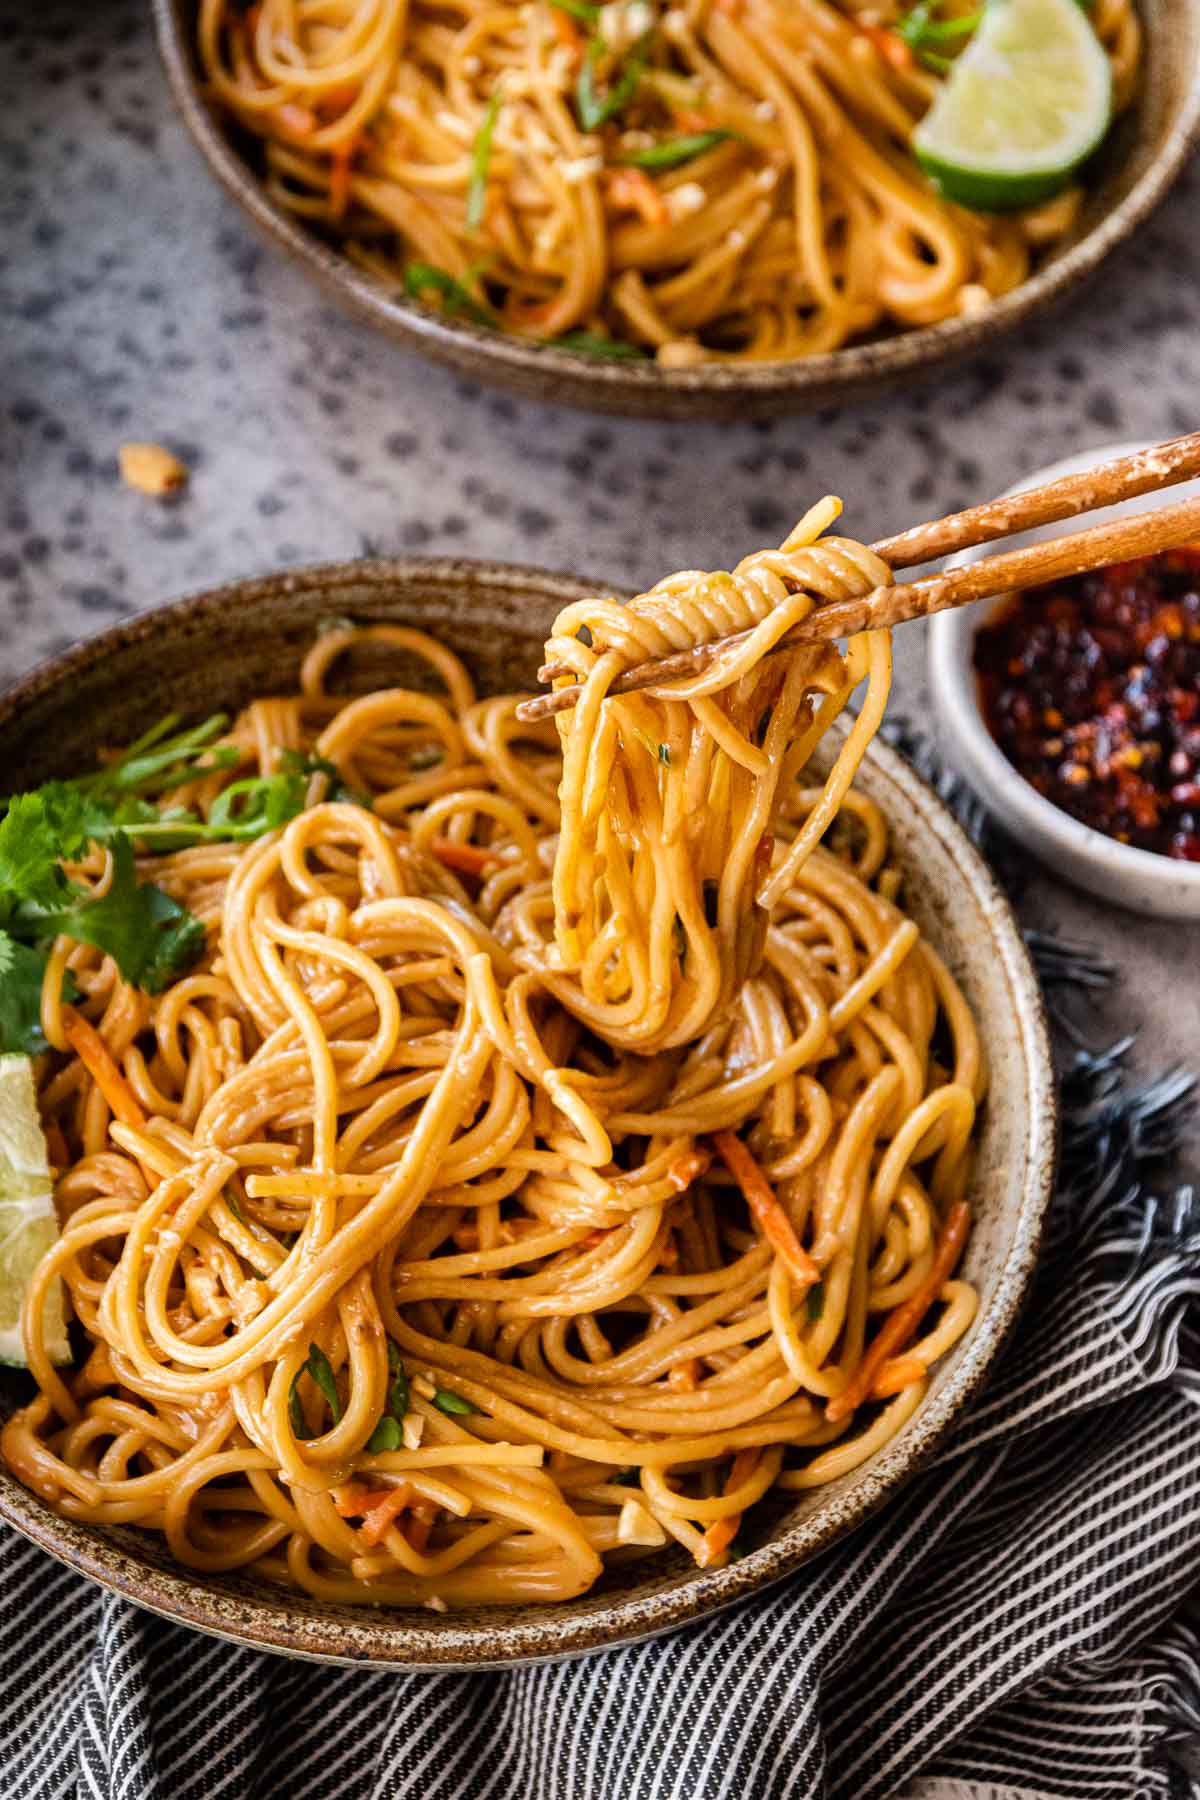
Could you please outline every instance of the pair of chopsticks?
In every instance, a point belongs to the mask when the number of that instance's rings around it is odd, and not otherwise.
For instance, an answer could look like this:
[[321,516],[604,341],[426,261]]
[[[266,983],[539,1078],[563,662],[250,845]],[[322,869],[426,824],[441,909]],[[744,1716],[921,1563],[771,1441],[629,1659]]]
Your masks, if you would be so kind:
[[[1018,550],[1000,553],[954,570],[872,590],[862,598],[825,604],[778,640],[771,653],[800,644],[826,642],[864,630],[884,628],[1022,588],[1033,587],[1200,540],[1200,496],[1094,526]],[[1200,431],[1033,488],[913,528],[871,546],[892,569],[908,568],[1037,526],[1056,522],[1171,486],[1200,474]],[[742,632],[631,668],[613,682],[610,692],[620,694],[695,675],[751,634]],[[520,703],[517,717],[528,723],[573,706],[581,690],[574,684]],[[547,682],[573,674],[566,665],[548,664],[539,669],[539,680]]]

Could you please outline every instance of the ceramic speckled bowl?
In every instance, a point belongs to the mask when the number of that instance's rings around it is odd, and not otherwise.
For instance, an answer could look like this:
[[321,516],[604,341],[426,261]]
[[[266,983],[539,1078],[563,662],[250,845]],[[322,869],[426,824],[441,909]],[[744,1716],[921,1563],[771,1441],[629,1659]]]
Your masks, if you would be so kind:
[[[972,1195],[977,1219],[965,1267],[982,1292],[980,1312],[967,1336],[938,1368],[925,1404],[897,1439],[863,1468],[794,1502],[767,1501],[750,1516],[750,1552],[729,1568],[701,1573],[675,1549],[606,1575],[587,1596],[568,1604],[459,1611],[452,1614],[327,1606],[246,1577],[198,1575],[174,1565],[161,1538],[129,1528],[101,1529],[63,1521],[6,1473],[0,1473],[0,1516],[60,1559],[152,1611],[253,1646],[319,1659],[406,1668],[484,1667],[569,1655],[629,1641],[699,1618],[772,1583],[858,1526],[925,1462],[979,1384],[1014,1323],[1032,1273],[1055,1168],[1056,1095],[1040,992],[1011,911],[982,861],[943,805],[897,754],[877,744],[861,770],[860,785],[887,813],[904,870],[908,906],[963,985],[981,1027],[992,1074]],[[315,568],[241,582],[141,617],[63,655],[0,699],[0,765],[9,791],[89,766],[99,744],[126,741],[169,708],[196,715],[290,686],[319,621],[330,615],[406,622],[437,634],[464,658],[485,691],[532,685],[546,628],[559,607],[592,591],[574,579],[518,567],[434,560],[399,560]],[[413,677],[413,671],[376,653],[370,667],[350,670],[349,685],[361,688]],[[0,1368],[0,1411],[7,1412],[30,1390],[28,1376]]]
[[1027,281],[978,315],[948,320],[801,360],[768,363],[716,364],[677,370],[602,360],[567,351],[547,349],[432,312],[358,270],[341,252],[269,200],[255,166],[240,153],[202,96],[194,49],[197,0],[152,0],[159,43],[171,90],[185,123],[214,175],[259,228],[349,308],[404,346],[482,381],[549,402],[638,417],[748,419],[799,411],[845,400],[867,390],[898,386],[976,353],[1072,292],[1152,212],[1176,176],[1200,133],[1200,0],[1136,0],[1145,29],[1146,59],[1139,100],[1117,125],[1089,175],[1088,194],[1076,227]]

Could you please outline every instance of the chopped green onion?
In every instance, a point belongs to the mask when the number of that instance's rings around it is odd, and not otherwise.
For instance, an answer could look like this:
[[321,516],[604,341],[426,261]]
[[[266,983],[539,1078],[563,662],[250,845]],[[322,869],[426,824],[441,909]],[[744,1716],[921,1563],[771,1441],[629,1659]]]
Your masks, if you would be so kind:
[[367,1443],[367,1450],[373,1454],[394,1451],[402,1447],[403,1435],[400,1423],[394,1416],[385,1415],[379,1421]]
[[580,124],[589,133],[619,115],[633,97],[639,85],[647,57],[647,38],[643,37],[634,48],[617,77],[603,96],[597,93],[595,82],[595,64],[604,55],[606,47],[602,36],[596,35],[590,41],[580,69],[575,91],[576,109]]
[[328,1404],[335,1425],[341,1421],[342,1409],[331,1364],[324,1352],[317,1344],[310,1342],[308,1357],[293,1379],[288,1400],[289,1419],[294,1434],[298,1439],[310,1437],[297,1384],[304,1373],[308,1374]]
[[310,753],[285,750],[281,757],[281,768],[284,774],[302,778],[306,786],[309,779],[315,774],[322,774],[327,778],[328,786],[325,797],[327,801],[352,803],[371,811],[372,805],[370,797],[348,787],[343,780],[338,766],[329,759]]
[[476,1413],[479,1409],[470,1401],[451,1391],[438,1389],[434,1394],[433,1404],[446,1415],[464,1415]]
[[310,1342],[307,1366],[310,1376],[327,1401],[335,1424],[341,1421],[342,1409],[331,1364],[322,1349],[314,1343]]
[[937,0],[918,0],[917,4],[897,20],[895,28],[897,34],[914,52],[922,63],[936,73],[946,74],[953,65],[952,59],[934,51],[931,46],[968,37],[974,33],[982,17],[981,11],[940,21],[936,16]]
[[549,0],[552,6],[582,22],[594,25],[599,21],[601,6],[592,3],[588,0]]
[[418,746],[409,756],[409,769],[414,772],[427,770],[440,765],[445,759],[445,752],[443,746]]
[[652,146],[623,155],[618,160],[623,164],[654,170],[673,169],[700,156],[718,144],[731,138],[734,134],[724,129],[713,129],[662,141]]
[[466,225],[468,232],[475,232],[483,220],[486,206],[488,174],[491,159],[493,138],[502,100],[502,93],[498,91],[493,94],[475,138],[472,151],[472,172],[467,196]]
[[670,766],[671,761],[670,750],[667,744],[660,742],[657,748],[657,753],[658,761],[666,766]]
[[809,1288],[806,1297],[806,1309],[808,1320],[814,1323],[820,1319],[823,1309],[825,1294],[823,1281],[819,1281]]
[[410,1390],[407,1375],[401,1358],[399,1349],[393,1341],[389,1339],[387,1349],[388,1368],[391,1379],[388,1395],[388,1410],[398,1419],[402,1420],[410,1410]]
[[548,341],[549,347],[573,351],[577,353],[616,360],[641,361],[648,359],[648,353],[636,345],[584,330],[577,330]]
[[431,290],[443,296],[445,315],[452,317],[459,314],[478,325],[493,328],[499,324],[496,315],[472,296],[463,284],[447,271],[423,262],[409,262],[404,273],[405,288],[411,298],[421,302],[424,295]]

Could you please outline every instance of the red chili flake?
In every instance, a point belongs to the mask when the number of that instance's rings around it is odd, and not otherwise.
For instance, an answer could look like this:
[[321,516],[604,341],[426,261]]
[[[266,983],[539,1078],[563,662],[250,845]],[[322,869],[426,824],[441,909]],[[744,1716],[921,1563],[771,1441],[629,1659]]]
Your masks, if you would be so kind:
[[976,637],[975,660],[985,718],[1002,751],[1034,788],[1077,819],[1124,842],[1184,860],[1200,861],[1200,549],[1199,545],[1125,563],[1015,596],[997,620]]

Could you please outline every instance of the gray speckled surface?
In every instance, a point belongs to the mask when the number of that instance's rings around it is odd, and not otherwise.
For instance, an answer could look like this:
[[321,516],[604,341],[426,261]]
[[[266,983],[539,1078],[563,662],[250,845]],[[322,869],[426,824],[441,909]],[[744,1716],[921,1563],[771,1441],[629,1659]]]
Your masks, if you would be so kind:
[[[1200,257],[1194,227],[1200,184],[1196,162],[1148,229],[1069,310],[940,383],[850,409],[757,426],[657,426],[592,419],[491,394],[412,359],[332,310],[299,272],[259,241],[210,179],[170,110],[143,9],[136,0],[49,0],[0,13],[0,433],[0,681],[117,618],[226,577],[371,549],[467,553],[547,563],[634,586],[689,563],[720,566],[784,532],[805,503],[828,488],[845,496],[848,529],[875,536],[1001,490],[1025,473],[1090,441],[1168,434],[1200,426],[1194,348],[1200,325]],[[1030,919],[1103,943],[1125,966],[1118,1022],[1141,1028],[1143,1061],[1200,1060],[1200,929],[1154,924],[1098,907],[1039,877],[1026,904]],[[194,470],[187,497],[167,507],[125,489],[116,476],[116,447],[129,438],[167,441]],[[920,718],[926,710],[920,628],[898,634],[898,705]]]

